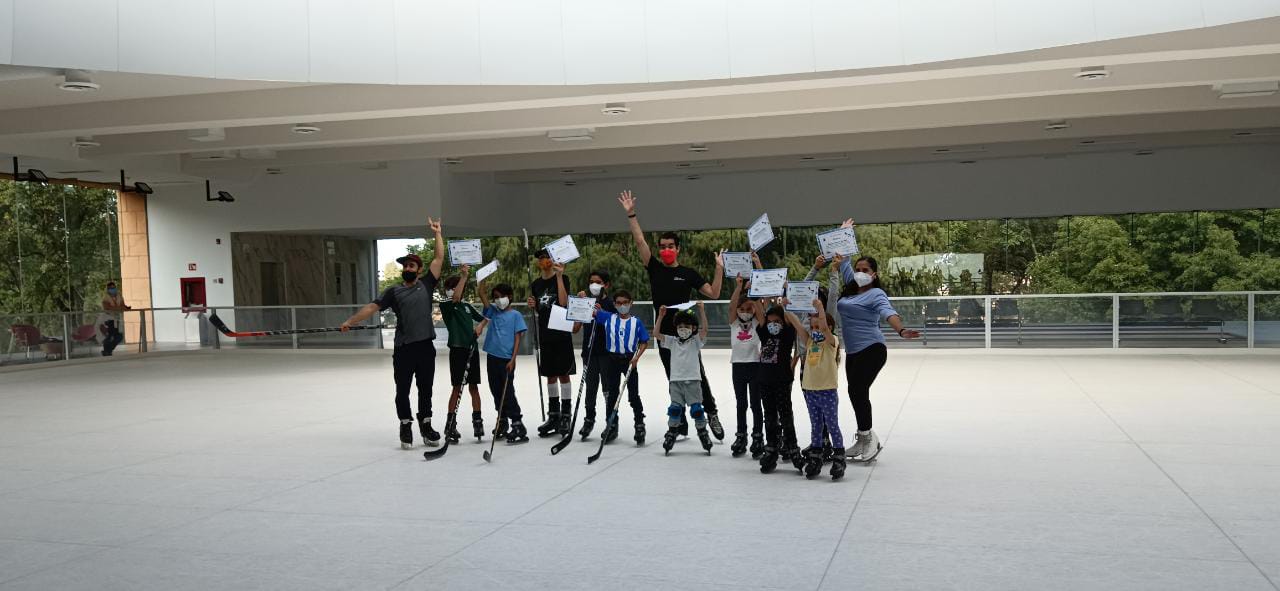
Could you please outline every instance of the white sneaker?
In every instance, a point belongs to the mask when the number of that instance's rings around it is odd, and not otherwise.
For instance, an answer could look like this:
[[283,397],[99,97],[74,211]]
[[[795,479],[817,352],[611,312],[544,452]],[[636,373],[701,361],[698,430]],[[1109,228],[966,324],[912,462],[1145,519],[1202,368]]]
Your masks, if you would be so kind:
[[859,444],[861,447],[857,456],[859,461],[866,462],[872,461],[877,457],[883,447],[874,431],[869,429],[866,433],[858,433]]

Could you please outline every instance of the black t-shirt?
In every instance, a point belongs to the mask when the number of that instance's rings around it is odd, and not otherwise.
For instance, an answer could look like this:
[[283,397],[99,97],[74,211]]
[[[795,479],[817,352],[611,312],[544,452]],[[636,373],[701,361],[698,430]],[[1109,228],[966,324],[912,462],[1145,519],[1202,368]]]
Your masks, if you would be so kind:
[[[652,299],[655,306],[673,306],[690,301],[690,292],[698,290],[708,283],[697,271],[685,266],[667,267],[655,256],[651,256],[647,268],[650,281]],[[664,318],[662,326],[658,327],[658,334],[675,335],[674,312],[669,311]]]
[[[561,340],[569,340],[571,337],[570,333],[547,329],[552,305],[559,305],[558,292],[554,275],[552,278],[546,279],[539,277],[530,284],[530,294],[534,298],[537,309],[539,336],[542,342]],[[567,277],[561,276],[567,294],[569,282]]]
[[796,333],[793,327],[784,322],[782,330],[777,336],[771,335],[767,328],[767,323],[760,324],[756,329],[761,342],[761,347],[759,377],[767,379],[774,383],[792,380],[791,361],[796,340]]
[[[600,323],[598,321],[583,325],[584,335],[582,356],[586,359],[587,353],[587,339],[594,338],[595,342],[592,346],[591,351],[591,357],[598,357],[609,354],[606,347],[606,330],[595,330]],[[612,296],[603,292],[601,297],[597,299],[602,310],[612,313],[617,312]]]

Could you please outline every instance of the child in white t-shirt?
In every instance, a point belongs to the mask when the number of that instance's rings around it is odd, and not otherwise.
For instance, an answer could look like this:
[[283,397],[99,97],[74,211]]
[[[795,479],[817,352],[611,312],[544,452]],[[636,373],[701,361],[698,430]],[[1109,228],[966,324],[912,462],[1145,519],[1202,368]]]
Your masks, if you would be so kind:
[[735,315],[730,322],[732,381],[736,397],[737,423],[736,436],[730,448],[734,457],[742,456],[748,449],[746,415],[749,407],[752,412],[752,424],[750,449],[753,459],[758,459],[764,448],[762,403],[759,390],[754,385],[760,357],[760,340],[757,333],[758,322],[755,317],[752,302],[743,295],[744,287],[750,283],[746,278],[740,275],[736,280],[729,308]]

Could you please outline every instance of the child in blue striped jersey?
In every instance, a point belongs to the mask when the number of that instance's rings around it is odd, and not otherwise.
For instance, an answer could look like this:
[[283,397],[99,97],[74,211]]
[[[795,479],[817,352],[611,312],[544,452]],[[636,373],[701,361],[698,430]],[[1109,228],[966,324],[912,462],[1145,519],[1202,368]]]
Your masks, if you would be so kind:
[[[607,351],[602,374],[607,412],[614,409],[620,396],[621,376],[631,368],[627,381],[628,400],[633,410],[635,423],[634,438],[638,445],[643,445],[646,433],[643,408],[638,389],[638,374],[634,369],[641,356],[647,348],[650,337],[642,322],[630,314],[633,300],[631,294],[625,290],[617,290],[612,296],[617,313],[613,313],[603,309],[597,304],[596,325],[603,334]],[[607,443],[617,438],[618,432],[618,412],[613,412],[607,419],[606,426],[600,437]]]

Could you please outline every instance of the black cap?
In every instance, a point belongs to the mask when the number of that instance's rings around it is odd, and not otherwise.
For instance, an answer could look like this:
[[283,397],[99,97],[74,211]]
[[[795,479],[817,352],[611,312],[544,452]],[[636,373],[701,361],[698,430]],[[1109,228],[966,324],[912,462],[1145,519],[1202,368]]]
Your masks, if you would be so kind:
[[534,253],[535,258],[550,258],[549,252],[543,247]]

